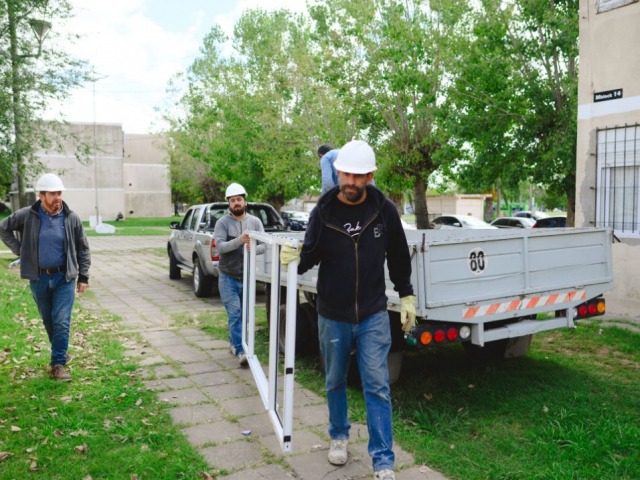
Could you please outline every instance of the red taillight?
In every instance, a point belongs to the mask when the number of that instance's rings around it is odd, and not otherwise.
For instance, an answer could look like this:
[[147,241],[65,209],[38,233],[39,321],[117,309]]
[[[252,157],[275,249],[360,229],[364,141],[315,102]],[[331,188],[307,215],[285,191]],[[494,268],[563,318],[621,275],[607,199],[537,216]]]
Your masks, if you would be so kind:
[[591,303],[588,306],[588,311],[589,315],[593,315],[597,313],[597,308],[595,304]]
[[580,305],[578,308],[578,313],[579,317],[583,317],[587,315],[587,306],[585,305]]
[[453,341],[457,339],[458,335],[458,331],[454,328],[449,328],[446,335],[448,340],[451,341]]
[[445,334],[443,330],[437,330],[434,335],[434,341],[435,339],[436,343],[440,343],[444,341],[445,337]]
[[219,257],[217,252],[216,243],[214,239],[212,239],[211,244],[211,260],[214,261],[219,261]]

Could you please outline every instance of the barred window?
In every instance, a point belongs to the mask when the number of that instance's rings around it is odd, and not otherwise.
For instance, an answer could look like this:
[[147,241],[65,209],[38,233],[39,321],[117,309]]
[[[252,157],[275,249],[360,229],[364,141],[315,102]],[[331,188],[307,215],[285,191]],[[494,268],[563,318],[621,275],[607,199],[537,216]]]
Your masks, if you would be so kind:
[[625,237],[640,237],[640,125],[636,124],[632,126],[618,127],[597,130],[597,145],[596,162],[597,168],[596,225],[612,227],[616,235]]

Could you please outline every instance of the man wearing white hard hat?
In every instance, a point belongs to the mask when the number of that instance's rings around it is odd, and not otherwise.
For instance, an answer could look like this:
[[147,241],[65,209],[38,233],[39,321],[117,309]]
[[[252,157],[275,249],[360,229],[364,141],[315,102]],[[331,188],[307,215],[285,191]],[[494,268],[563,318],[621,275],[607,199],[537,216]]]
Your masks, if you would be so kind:
[[378,480],[395,480],[392,432],[392,415],[387,358],[391,345],[391,339],[385,281],[385,261],[395,288],[401,298],[403,329],[408,330],[415,322],[415,298],[410,280],[411,266],[408,245],[397,209],[372,182],[376,164],[375,153],[365,141],[354,140],[341,147],[334,165],[338,173],[339,188],[333,188],[322,196],[317,207],[312,211],[301,252],[287,244],[281,250],[281,262],[287,264],[299,257],[298,274],[303,273],[318,264],[317,299],[319,342],[326,369],[326,388],[329,412],[329,434],[331,441],[328,459],[333,465],[344,465],[348,460],[347,448],[350,426],[347,414],[347,375],[349,358],[354,346],[365,399],[369,437],[368,451],[372,459],[374,478]]
[[[219,273],[218,284],[221,300],[227,310],[229,334],[230,350],[233,355],[237,356],[240,366],[245,367],[249,364],[242,343],[242,310],[244,249],[248,249],[250,240],[248,231],[254,231],[265,232],[262,222],[256,217],[247,213],[246,191],[243,186],[237,183],[232,183],[226,189],[225,196],[229,204],[229,215],[225,215],[216,222],[214,230],[214,237],[219,255]],[[266,244],[261,244],[256,247],[256,253],[261,254],[266,251]]]
[[[72,310],[76,291],[83,292],[88,288],[88,277],[91,260],[89,246],[80,217],[62,200],[63,184],[60,178],[52,173],[46,173],[39,178],[35,187],[39,200],[29,207],[22,208],[0,222],[0,237],[15,255],[19,255],[21,277],[29,280],[31,290],[44,324],[51,345],[50,378],[59,381],[70,381],[71,377],[65,368],[71,357],[67,352],[69,343]],[[19,239],[13,233],[17,231],[21,233]]]

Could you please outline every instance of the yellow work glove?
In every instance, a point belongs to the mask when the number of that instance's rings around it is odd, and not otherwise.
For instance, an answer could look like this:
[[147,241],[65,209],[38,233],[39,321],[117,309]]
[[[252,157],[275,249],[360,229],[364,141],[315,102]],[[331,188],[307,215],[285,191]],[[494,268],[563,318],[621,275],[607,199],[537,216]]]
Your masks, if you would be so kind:
[[415,308],[416,297],[413,295],[409,295],[401,298],[401,316],[402,330],[406,333],[412,329],[416,322],[416,306]]
[[298,261],[300,256],[300,251],[290,243],[286,242],[282,247],[280,254],[280,260],[282,264],[286,266],[290,263],[294,261]]

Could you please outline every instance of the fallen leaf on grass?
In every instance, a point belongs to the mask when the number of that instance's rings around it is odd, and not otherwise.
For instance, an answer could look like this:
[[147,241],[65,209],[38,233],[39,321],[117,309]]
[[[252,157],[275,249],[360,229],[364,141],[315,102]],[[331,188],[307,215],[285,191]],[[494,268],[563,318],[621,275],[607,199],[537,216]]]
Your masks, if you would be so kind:
[[10,428],[11,431],[13,432],[17,432],[21,431],[21,428],[17,426],[12,425]]
[[56,437],[60,437],[64,435],[62,431],[58,429],[57,429],[53,432]]
[[213,476],[206,472],[201,472],[201,477],[206,480],[215,480]]
[[86,444],[82,444],[84,445],[81,445],[74,447],[74,451],[80,453],[86,453],[88,449],[88,447]]
[[33,472],[38,470],[37,462],[35,460],[33,461],[32,461],[30,465],[29,470]]
[[93,480],[92,476],[87,476],[82,479],[83,480]]
[[0,452],[0,462],[2,462],[7,459],[12,457],[13,455],[12,453],[8,452]]

